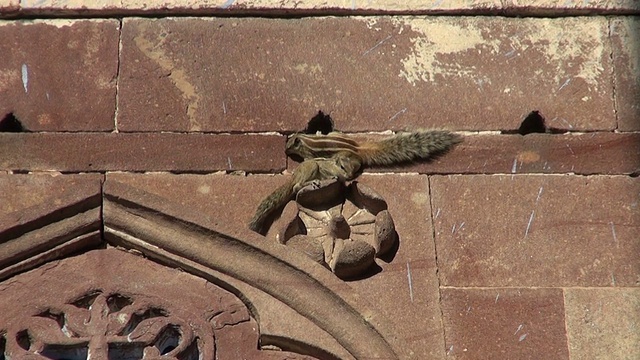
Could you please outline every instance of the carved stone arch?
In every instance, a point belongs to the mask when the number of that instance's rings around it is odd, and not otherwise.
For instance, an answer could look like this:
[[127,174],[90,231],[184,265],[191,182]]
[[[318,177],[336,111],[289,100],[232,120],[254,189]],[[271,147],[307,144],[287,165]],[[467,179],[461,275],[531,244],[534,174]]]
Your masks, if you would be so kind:
[[[162,264],[180,268],[219,286],[241,299],[257,322],[262,349],[271,347],[326,359],[391,359],[412,357],[377,314],[346,284],[326,269],[282,245],[267,241],[257,235],[240,239],[227,235],[223,228],[209,229],[207,220],[153,195],[114,181],[107,181],[102,197],[90,196],[69,205],[61,212],[37,219],[25,219],[12,229],[5,229],[2,235],[11,240],[0,243],[0,280],[35,267],[45,262],[71,253],[84,252],[91,248],[115,246],[131,251],[135,251]],[[99,301],[107,301],[115,292],[99,289]],[[96,214],[100,214],[102,221],[96,221]]]

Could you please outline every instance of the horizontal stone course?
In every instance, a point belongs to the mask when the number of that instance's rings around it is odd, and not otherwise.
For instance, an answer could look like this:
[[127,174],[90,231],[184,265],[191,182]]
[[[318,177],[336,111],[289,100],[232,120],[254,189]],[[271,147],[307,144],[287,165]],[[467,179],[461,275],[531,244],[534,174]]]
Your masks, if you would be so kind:
[[433,173],[461,173],[465,174],[492,173],[520,174],[527,173],[555,174],[559,173],[594,174],[629,174],[640,170],[640,134],[621,134],[602,133],[568,134],[551,135],[547,134],[509,135],[474,135],[465,137],[465,141],[449,153],[430,163],[420,163],[408,167],[406,171],[413,171]]
[[110,133],[106,134],[86,133],[79,134],[59,133],[0,133],[0,169],[15,170],[36,170],[70,172],[139,171],[209,172],[242,170],[252,172],[280,172],[286,165],[284,150],[284,137],[277,135],[233,135],[152,133],[142,134],[128,134]]
[[[632,133],[618,133],[596,132],[577,134],[533,134],[523,135],[473,134],[464,136],[464,141],[449,152],[432,160],[389,167],[367,167],[364,172],[414,172],[432,174],[523,174],[529,173],[544,174],[560,174],[571,173],[588,175],[593,174],[635,174],[640,168],[640,134]],[[390,135],[369,136],[361,134],[349,134],[353,138],[361,141],[382,139]],[[290,161],[288,166],[291,171],[297,166],[296,162]]]
[[[243,135],[156,133],[111,133],[107,134],[87,133],[0,133],[0,170],[29,171],[93,172],[116,171],[164,171],[202,173],[215,171],[280,172],[287,166],[284,135]],[[528,173],[557,174],[571,173],[582,174],[634,174],[640,170],[640,134],[630,133],[587,133],[587,134],[474,135],[465,136],[464,142],[448,153],[431,161],[385,168],[366,168],[365,172],[414,172],[432,174],[524,174]],[[298,164],[289,160],[288,170],[293,171]],[[368,136],[354,133],[353,138],[362,139]]]
[[252,14],[256,15],[274,13],[283,15],[294,14],[331,14],[403,12],[438,15],[439,14],[470,14],[479,13],[483,14],[544,15],[605,13],[632,13],[640,11],[640,7],[634,0],[604,0],[592,1],[572,0],[560,2],[551,0],[524,1],[518,0],[501,1],[497,0],[403,1],[351,1],[286,0],[282,1],[266,0],[243,0],[191,1],[177,0],[158,3],[145,3],[138,0],[117,1],[111,0],[98,2],[70,0],[62,1],[5,0],[5,3],[0,2],[0,9],[7,9],[1,13],[5,16],[16,15],[20,9],[23,13],[36,14],[102,14],[109,15],[134,13],[143,14],[185,13],[207,15],[212,13],[223,14]]

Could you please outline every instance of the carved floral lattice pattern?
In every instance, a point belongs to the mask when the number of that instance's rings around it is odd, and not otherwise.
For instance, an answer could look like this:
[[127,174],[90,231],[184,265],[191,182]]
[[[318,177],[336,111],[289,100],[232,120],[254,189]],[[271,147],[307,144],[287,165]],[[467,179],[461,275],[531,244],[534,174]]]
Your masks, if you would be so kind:
[[151,303],[147,300],[138,300],[122,294],[105,294],[100,290],[84,295],[71,303],[58,307],[49,307],[32,318],[29,325],[15,335],[19,346],[28,353],[37,354],[50,359],[87,359],[90,353],[92,359],[119,359],[123,360],[146,359],[158,359],[195,360],[206,354],[214,354],[213,335],[206,322],[195,319],[183,320],[162,307]]
[[235,294],[214,283],[174,268],[170,268],[119,249],[108,248],[94,250],[60,260],[53,261],[0,282],[0,360],[42,360],[46,359],[69,360],[167,360],[215,359],[224,360],[249,359],[313,359],[317,357],[290,352],[286,349],[319,355],[323,358],[340,358],[328,355],[320,347],[306,346],[302,342],[283,337],[270,341],[261,339],[259,323],[252,317],[246,304]]

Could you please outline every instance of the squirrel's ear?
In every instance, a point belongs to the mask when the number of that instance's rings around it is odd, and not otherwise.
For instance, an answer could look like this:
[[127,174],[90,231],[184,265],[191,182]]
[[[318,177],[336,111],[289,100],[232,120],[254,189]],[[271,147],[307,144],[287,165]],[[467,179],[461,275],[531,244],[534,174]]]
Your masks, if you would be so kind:
[[314,117],[310,119],[304,132],[306,134],[314,134],[321,133],[325,135],[333,131],[334,131],[334,124],[332,119],[330,115],[326,114],[320,110]]

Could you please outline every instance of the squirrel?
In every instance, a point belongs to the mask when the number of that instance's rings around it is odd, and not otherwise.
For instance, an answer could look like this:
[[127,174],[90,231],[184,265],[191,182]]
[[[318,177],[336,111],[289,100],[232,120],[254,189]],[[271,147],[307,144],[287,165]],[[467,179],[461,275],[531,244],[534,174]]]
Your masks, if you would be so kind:
[[349,169],[351,163],[347,161],[343,165],[344,158],[337,159],[331,158],[316,158],[304,160],[294,171],[291,178],[286,183],[279,187],[263,200],[259,205],[254,216],[249,224],[249,228],[254,231],[264,235],[265,233],[264,225],[268,218],[277,210],[285,206],[301,188],[315,180],[323,180],[336,178],[341,181],[346,181],[350,179],[353,170]]
[[367,141],[356,141],[341,133],[333,132],[326,135],[318,134],[294,134],[287,140],[285,153],[289,156],[301,158],[303,161],[294,171],[291,179],[268,196],[260,203],[249,225],[250,229],[264,235],[264,222],[278,209],[285,206],[302,187],[312,181],[336,178],[341,181],[349,181],[355,179],[364,166],[386,166],[428,159],[447,151],[453,146],[462,141],[462,137],[451,132],[440,130],[432,130],[397,134],[387,139]]

